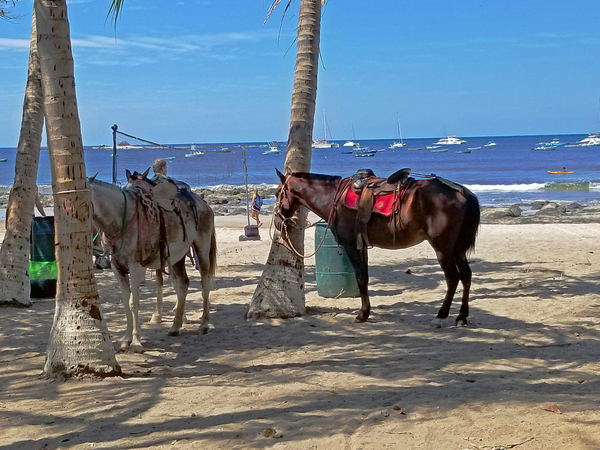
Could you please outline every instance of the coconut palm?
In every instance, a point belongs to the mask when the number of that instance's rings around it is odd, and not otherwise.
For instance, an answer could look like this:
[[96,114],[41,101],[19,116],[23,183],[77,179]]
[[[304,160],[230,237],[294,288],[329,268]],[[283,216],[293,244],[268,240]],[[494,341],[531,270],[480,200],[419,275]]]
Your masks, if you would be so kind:
[[51,163],[52,184],[54,198],[58,275],[55,316],[48,345],[44,373],[49,376],[73,376],[90,373],[101,376],[120,374],[120,368],[116,360],[113,345],[98,305],[98,292],[92,272],[92,239],[91,216],[80,124],[76,98],[73,63],[66,0],[34,0],[34,6],[36,19],[38,50],[41,72],[48,147]]
[[[284,171],[310,171],[312,151],[312,139],[317,89],[317,79],[320,36],[321,10],[324,0],[301,0],[297,36],[297,55],[292,99],[291,118]],[[304,263],[302,258],[297,256],[281,243],[279,233],[275,234],[265,268],[246,311],[246,318],[277,317],[281,318],[298,316],[305,313],[304,274]],[[291,232],[291,242],[301,254],[304,248],[304,220],[298,220],[298,227]],[[279,4],[281,0],[275,0],[270,11]],[[299,217],[305,217],[306,211],[301,211]],[[286,10],[290,7],[291,0],[286,4]]]
[[30,254],[30,236],[40,150],[41,138],[43,127],[43,104],[40,67],[37,50],[37,39],[35,13],[32,20],[32,31],[30,43],[29,66],[23,109],[22,122],[16,156],[14,180],[8,202],[6,216],[6,231],[0,252],[0,304],[11,306],[30,306],[30,282],[28,273]]

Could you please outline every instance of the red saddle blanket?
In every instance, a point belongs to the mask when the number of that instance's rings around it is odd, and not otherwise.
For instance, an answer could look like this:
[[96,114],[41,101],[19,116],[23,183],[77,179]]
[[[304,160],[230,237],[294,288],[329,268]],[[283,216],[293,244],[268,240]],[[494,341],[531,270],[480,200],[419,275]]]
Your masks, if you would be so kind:
[[[381,195],[375,198],[375,200],[373,208],[373,212],[380,214],[384,216],[388,217],[392,214],[393,210],[394,202],[394,197],[395,193],[390,193]],[[348,189],[344,198],[344,202],[347,207],[351,209],[358,210],[358,207],[360,196],[353,191],[352,189]]]

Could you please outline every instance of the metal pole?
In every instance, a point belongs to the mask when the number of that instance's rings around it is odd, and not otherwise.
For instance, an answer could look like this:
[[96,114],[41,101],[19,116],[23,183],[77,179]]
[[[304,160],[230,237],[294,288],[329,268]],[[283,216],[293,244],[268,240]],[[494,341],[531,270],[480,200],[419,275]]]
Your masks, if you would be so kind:
[[250,220],[249,203],[248,182],[247,168],[246,157],[246,146],[243,146],[243,157],[244,167],[245,179],[246,193],[247,213],[247,222],[249,226],[250,224]]
[[112,154],[113,162],[113,184],[117,184],[117,132],[118,128],[117,124],[114,124],[111,128],[113,131],[113,156]]

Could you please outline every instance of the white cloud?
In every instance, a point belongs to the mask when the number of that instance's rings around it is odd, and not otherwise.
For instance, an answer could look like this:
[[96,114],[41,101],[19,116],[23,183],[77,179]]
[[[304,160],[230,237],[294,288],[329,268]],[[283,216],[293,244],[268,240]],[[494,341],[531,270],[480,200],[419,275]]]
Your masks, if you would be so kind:
[[0,38],[0,50],[24,50],[28,51],[30,44],[30,40],[26,39],[14,39]]

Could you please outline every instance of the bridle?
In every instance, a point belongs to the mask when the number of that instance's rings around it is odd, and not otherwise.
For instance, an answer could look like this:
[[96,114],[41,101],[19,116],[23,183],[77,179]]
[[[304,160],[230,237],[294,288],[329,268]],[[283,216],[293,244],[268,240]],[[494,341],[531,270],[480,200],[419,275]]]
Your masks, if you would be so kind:
[[286,175],[281,188],[277,196],[273,212],[273,218],[277,217],[281,222],[281,235],[285,246],[297,256],[305,259],[314,256],[322,246],[326,237],[327,231],[332,226],[337,210],[336,206],[350,179],[345,180],[341,179],[337,182],[336,189],[327,222],[326,228],[323,233],[321,241],[313,253],[306,255],[301,254],[294,246],[289,235],[287,222],[291,222],[295,225],[299,220],[297,211],[290,217],[283,216],[281,204],[285,194],[286,186],[289,190],[288,184],[291,174]]

